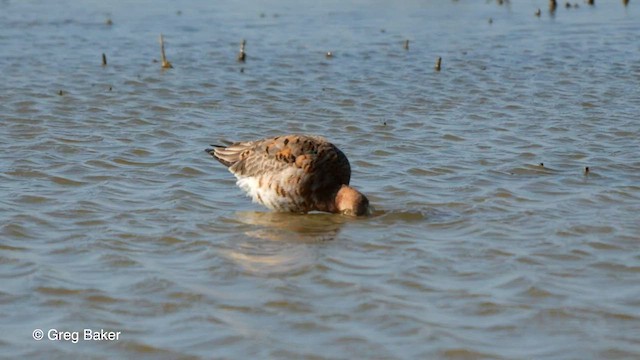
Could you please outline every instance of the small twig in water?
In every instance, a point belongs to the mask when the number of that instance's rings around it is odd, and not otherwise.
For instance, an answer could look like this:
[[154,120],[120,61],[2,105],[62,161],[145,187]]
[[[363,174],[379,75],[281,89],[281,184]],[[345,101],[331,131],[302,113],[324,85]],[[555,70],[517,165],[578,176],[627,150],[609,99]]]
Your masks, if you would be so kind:
[[165,69],[172,68],[173,68],[172,64],[166,59],[164,44],[163,36],[161,33],[159,39],[161,50],[161,67]]
[[105,53],[102,53],[102,66],[107,66],[107,59]]
[[239,54],[238,52],[237,60],[244,63],[246,60],[246,55],[245,50],[246,40],[244,39],[242,39]]
[[438,57],[435,64],[435,69],[436,71],[440,71],[441,69],[441,64],[442,58],[440,57]]

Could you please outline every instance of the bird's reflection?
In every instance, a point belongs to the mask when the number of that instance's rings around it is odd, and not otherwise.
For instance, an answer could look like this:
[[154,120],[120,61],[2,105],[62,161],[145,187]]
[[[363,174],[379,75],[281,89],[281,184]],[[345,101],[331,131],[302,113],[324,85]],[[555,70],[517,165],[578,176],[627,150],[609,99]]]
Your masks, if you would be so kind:
[[342,225],[350,219],[343,216],[332,214],[320,213],[304,214],[306,215],[274,212],[237,212],[237,219],[242,223],[258,228],[254,230],[250,230],[244,233],[251,237],[274,241],[297,242],[313,242],[334,240],[338,234]]
[[237,212],[235,219],[244,229],[242,240],[236,242],[233,248],[223,252],[227,258],[231,259],[245,271],[252,274],[264,275],[290,273],[298,273],[317,264],[317,246],[313,246],[314,243],[327,242],[335,239],[343,225],[351,219],[336,214],[315,213],[303,215],[286,213],[268,212]]

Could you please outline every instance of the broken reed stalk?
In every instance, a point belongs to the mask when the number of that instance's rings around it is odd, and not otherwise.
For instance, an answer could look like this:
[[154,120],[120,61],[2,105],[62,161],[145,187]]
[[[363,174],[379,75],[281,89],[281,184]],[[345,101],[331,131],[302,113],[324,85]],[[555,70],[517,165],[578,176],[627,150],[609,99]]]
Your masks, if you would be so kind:
[[107,66],[107,59],[105,53],[102,53],[102,66]]
[[246,60],[246,55],[245,50],[246,40],[244,39],[242,39],[239,54],[238,52],[237,60],[240,62],[244,63]]
[[436,71],[440,71],[441,69],[441,64],[442,58],[440,57],[438,57],[435,64],[435,69]]
[[160,34],[159,41],[160,41],[161,53],[161,67],[165,69],[172,68],[174,67],[172,65],[166,58],[164,45],[163,36],[164,35]]
[[409,50],[409,40],[405,40],[404,44],[404,48],[405,50]]

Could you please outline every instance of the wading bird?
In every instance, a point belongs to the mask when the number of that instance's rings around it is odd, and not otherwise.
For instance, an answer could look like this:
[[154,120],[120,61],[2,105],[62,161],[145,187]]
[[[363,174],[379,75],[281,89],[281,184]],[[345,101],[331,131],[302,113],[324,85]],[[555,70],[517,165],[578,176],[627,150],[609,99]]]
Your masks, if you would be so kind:
[[276,211],[287,212],[306,213],[310,211],[319,211],[356,216],[366,215],[372,213],[366,196],[349,186],[351,171],[349,161],[342,151],[322,137],[306,135],[287,135],[246,142],[237,142],[227,146],[214,145],[205,151],[227,167],[237,179],[237,185],[243,190],[256,202]]

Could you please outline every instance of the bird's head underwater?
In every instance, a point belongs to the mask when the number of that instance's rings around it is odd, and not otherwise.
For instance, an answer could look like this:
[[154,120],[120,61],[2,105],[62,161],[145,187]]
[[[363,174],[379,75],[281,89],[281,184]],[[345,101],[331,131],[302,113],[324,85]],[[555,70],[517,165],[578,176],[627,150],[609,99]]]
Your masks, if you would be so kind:
[[353,188],[346,185],[343,185],[337,193],[335,199],[335,205],[338,213],[351,216],[361,216],[370,215],[372,212],[369,202],[366,196]]

